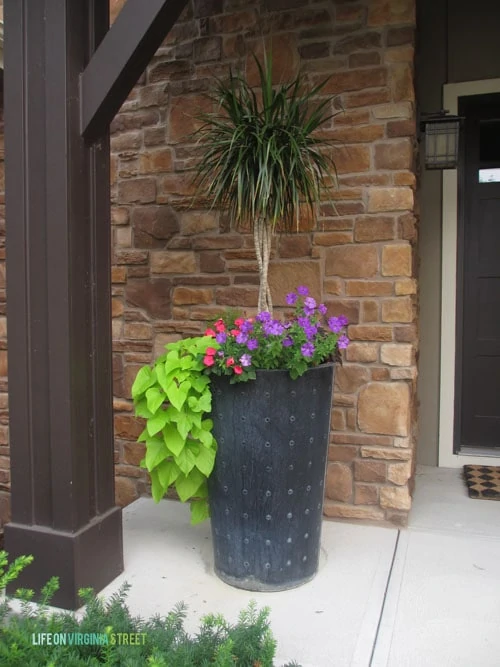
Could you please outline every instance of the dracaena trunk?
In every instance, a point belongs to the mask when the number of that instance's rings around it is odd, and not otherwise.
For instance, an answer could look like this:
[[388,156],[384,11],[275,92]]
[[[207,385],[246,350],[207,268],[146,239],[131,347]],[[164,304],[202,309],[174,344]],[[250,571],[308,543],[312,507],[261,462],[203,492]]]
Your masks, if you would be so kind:
[[272,238],[272,227],[263,219],[259,217],[254,226],[254,241],[259,273],[259,285],[258,308],[259,312],[267,311],[272,314],[273,308],[271,294],[268,282],[268,273],[271,250]]

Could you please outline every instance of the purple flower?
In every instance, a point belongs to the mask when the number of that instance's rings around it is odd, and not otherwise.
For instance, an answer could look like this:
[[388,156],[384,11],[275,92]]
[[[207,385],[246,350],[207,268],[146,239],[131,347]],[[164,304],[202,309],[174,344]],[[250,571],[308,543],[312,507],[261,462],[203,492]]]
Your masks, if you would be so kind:
[[225,332],[220,332],[216,334],[215,338],[218,344],[223,344],[226,342],[227,336]]
[[349,322],[347,317],[344,315],[340,315],[338,318],[340,325],[343,327],[347,326]]
[[240,332],[236,337],[235,339],[238,344],[244,344],[246,343],[248,339],[248,335],[246,333]]
[[220,350],[217,353],[217,354],[219,357],[223,357],[224,355],[224,351]]
[[348,337],[345,335],[343,335],[339,337],[338,342],[338,348],[340,349],[344,349],[348,347],[349,343],[350,342]]
[[251,365],[251,355],[247,354],[243,354],[240,358],[239,360],[242,366],[247,367]]
[[321,314],[324,315],[327,313],[327,308],[325,304],[321,303],[320,305],[319,303],[318,309]]
[[297,318],[298,325],[305,329],[307,327],[311,325],[310,321],[308,317],[306,317],[302,316]]
[[309,291],[307,287],[305,286],[298,286],[297,289],[297,293],[302,296],[307,296],[309,293]]
[[267,322],[271,320],[271,315],[268,311],[263,311],[256,316],[256,320],[262,323]]
[[297,301],[297,294],[296,294],[292,292],[292,293],[287,294],[286,299],[286,303],[291,306],[295,305]]
[[253,323],[248,320],[245,320],[240,327],[240,332],[248,334],[253,328]]
[[315,299],[312,297],[306,297],[304,301],[304,303],[305,307],[306,307],[313,310],[315,309],[317,304],[316,303]]
[[277,320],[273,320],[269,322],[264,322],[263,327],[263,332],[267,335],[280,335],[284,332],[284,328],[282,324]]
[[341,322],[339,317],[330,317],[328,320],[328,326],[333,333],[339,333],[342,329],[343,326]]
[[317,325],[311,324],[309,324],[303,328],[307,339],[310,340],[316,335],[317,331]]
[[254,339],[249,339],[246,344],[246,345],[249,350],[253,350],[257,349],[258,345],[258,340],[253,338]]
[[314,298],[312,297],[306,297],[304,301],[304,311],[306,315],[311,315],[314,313],[316,306],[316,302]]
[[293,345],[293,341],[291,337],[289,336],[288,336],[283,339],[282,344],[285,347],[290,347]]
[[313,344],[311,342],[307,342],[301,346],[301,352],[304,357],[312,357],[315,349]]

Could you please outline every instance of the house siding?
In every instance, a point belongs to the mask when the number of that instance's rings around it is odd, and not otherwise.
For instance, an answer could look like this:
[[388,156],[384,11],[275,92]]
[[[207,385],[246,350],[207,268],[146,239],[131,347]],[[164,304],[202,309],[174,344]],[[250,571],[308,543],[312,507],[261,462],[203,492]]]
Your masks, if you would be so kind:
[[[500,78],[500,44],[498,37],[500,22],[500,6],[491,0],[478,0],[473,7],[465,0],[456,0],[452,5],[442,0],[419,0],[417,13],[419,44],[416,66],[417,75],[416,84],[419,107],[424,112],[433,112],[443,107],[443,86],[447,84]],[[420,343],[418,392],[420,424],[417,451],[418,463],[431,466],[438,464],[441,377],[440,373],[442,284],[442,254],[449,252],[442,246],[443,206],[442,171],[423,170],[419,180],[420,223],[419,236],[420,274],[419,280],[420,301]],[[451,453],[453,442],[445,441]]]

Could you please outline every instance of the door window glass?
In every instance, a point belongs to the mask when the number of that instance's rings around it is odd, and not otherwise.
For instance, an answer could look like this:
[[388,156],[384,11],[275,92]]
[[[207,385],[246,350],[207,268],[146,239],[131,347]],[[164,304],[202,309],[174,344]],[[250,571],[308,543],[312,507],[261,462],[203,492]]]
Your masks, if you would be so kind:
[[480,167],[479,172],[479,183],[485,183],[500,182],[500,119],[480,121],[479,146]]
[[479,169],[479,183],[487,183],[500,182],[500,168],[493,168],[489,169]]
[[500,167],[500,119],[480,121],[480,161],[482,164],[487,163],[497,163]]

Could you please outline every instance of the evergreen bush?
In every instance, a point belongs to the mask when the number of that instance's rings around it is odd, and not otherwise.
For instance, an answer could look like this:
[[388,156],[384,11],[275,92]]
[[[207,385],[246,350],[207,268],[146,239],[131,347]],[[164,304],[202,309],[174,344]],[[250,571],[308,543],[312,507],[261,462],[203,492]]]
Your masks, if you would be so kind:
[[[34,594],[32,590],[18,589],[14,596],[22,601],[20,613],[14,613],[7,597],[0,604],[0,665],[6,667],[158,667],[273,667],[276,645],[269,626],[269,608],[258,610],[254,601],[241,612],[236,624],[230,624],[219,614],[209,614],[202,618],[198,633],[192,636],[184,628],[187,609],[183,603],[178,603],[166,617],[155,616],[147,620],[132,615],[126,605],[126,596],[130,586],[126,583],[106,603],[90,589],[80,590],[80,596],[85,607],[83,617],[77,617],[73,613],[49,610],[50,601],[58,587],[58,580],[54,576],[42,590],[36,606],[32,605]],[[14,580],[32,560],[31,556],[20,557],[9,565],[6,552],[0,550],[0,584],[2,588]],[[67,644],[60,643],[63,636]],[[53,643],[48,643],[48,635]]]

